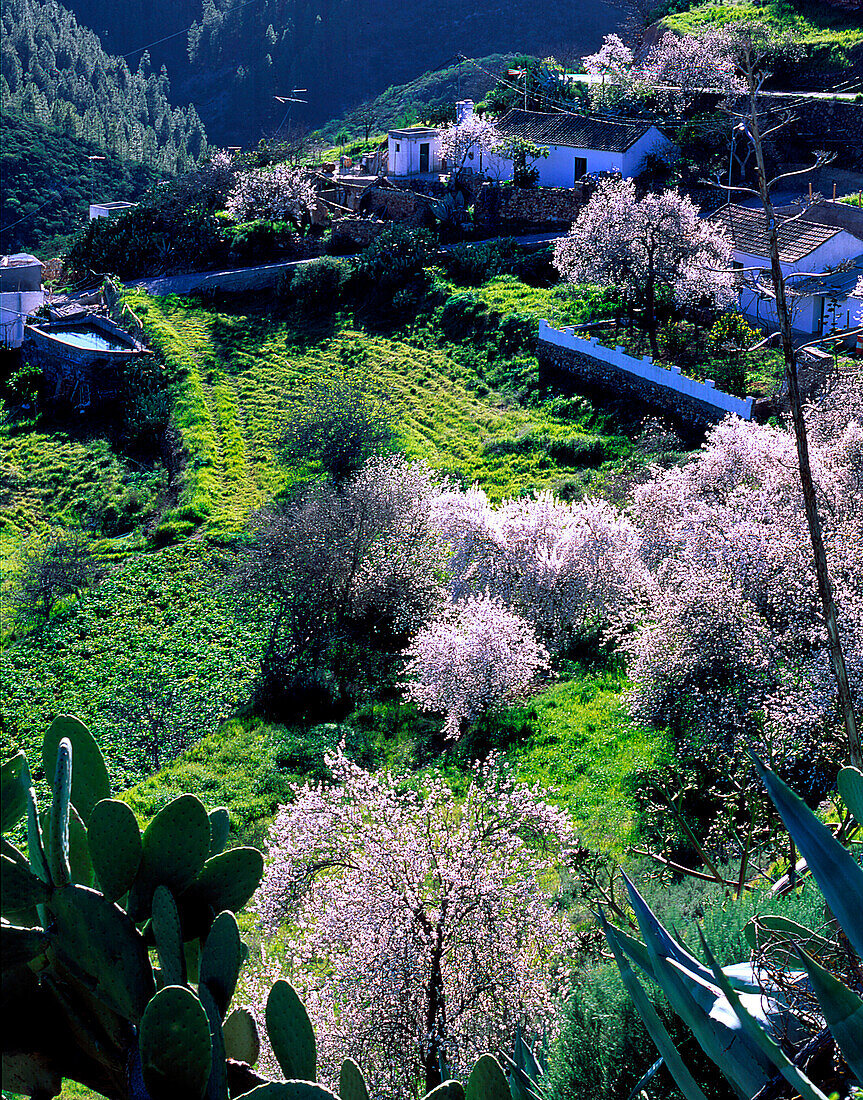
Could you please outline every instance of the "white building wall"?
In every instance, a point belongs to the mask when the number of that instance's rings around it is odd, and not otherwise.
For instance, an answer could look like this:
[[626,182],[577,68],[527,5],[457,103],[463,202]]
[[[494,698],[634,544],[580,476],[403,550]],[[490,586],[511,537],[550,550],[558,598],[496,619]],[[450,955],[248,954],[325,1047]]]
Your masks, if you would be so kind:
[[440,144],[440,137],[434,134],[407,138],[390,134],[388,138],[388,176],[405,176],[418,175],[420,171],[420,144],[429,143],[429,174],[439,174],[442,170]]
[[[850,233],[843,231],[836,234],[799,262],[781,264],[784,277],[798,272],[802,280],[808,275],[821,273],[843,261],[859,255],[861,250],[861,241]],[[747,287],[739,294],[738,308],[744,315],[766,327],[768,331],[778,331],[779,325],[775,303],[772,298],[763,299]],[[817,334],[821,315],[820,297],[812,296],[795,301],[790,299],[792,306],[792,326],[796,331],[806,334]],[[768,273],[761,279],[768,287],[772,285],[769,277],[770,263],[768,258],[734,250],[734,260],[746,268],[762,268]],[[833,325],[828,323],[831,311],[828,302],[825,308],[825,331],[832,331]],[[845,312],[838,310],[836,327],[843,327]],[[786,285],[793,286],[795,279],[791,278]],[[749,275],[757,274],[750,270]]]
[[21,346],[26,318],[44,305],[44,291],[5,292],[0,295],[0,344],[10,347],[16,348]]

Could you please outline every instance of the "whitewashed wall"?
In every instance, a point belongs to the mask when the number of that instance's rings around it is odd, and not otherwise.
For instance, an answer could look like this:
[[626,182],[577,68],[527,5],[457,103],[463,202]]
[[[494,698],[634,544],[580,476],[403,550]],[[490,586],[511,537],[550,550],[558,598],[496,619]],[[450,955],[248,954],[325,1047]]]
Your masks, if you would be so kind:
[[[439,174],[442,170],[439,135],[426,135],[408,138],[390,134],[388,138],[388,166],[387,171],[389,176],[405,176],[418,175],[420,171],[420,144],[429,143],[429,173]],[[398,152],[395,146],[399,146]]]
[[0,344],[10,347],[20,347],[23,339],[23,331],[27,316],[41,307],[44,303],[44,291],[5,292],[0,295]]
[[539,320],[539,340],[573,351],[610,365],[619,370],[699,401],[724,413],[733,413],[747,420],[751,420],[753,397],[739,398],[716,389],[713,380],[697,381],[681,374],[679,367],[673,365],[667,368],[654,363],[651,357],[646,356],[640,359],[629,355],[620,347],[613,349],[601,345],[595,338],[587,339],[577,336],[571,328],[557,329],[546,321]]

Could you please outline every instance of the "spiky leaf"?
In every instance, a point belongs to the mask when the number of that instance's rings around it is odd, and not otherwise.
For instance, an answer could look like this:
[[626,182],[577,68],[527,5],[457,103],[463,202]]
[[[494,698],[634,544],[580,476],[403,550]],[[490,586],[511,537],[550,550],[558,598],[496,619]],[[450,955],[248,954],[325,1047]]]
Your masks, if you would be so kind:
[[163,985],[184,985],[186,981],[182,934],[178,910],[172,894],[166,887],[159,885],[153,895],[151,923],[161,969],[161,981]]
[[863,1083],[863,1001],[855,992],[845,985],[804,951],[797,949],[808,974],[814,991],[824,1014],[825,1021],[847,1063],[858,1078],[858,1082]]
[[25,814],[27,805],[27,791],[31,782],[24,753],[20,751],[0,767],[0,833],[4,833],[12,829]]
[[465,1100],[511,1100],[509,1086],[505,1075],[499,1063],[491,1054],[483,1054],[478,1059],[471,1070],[465,1091]]
[[231,912],[225,910],[215,919],[204,943],[199,972],[199,983],[206,986],[213,998],[222,1020],[225,1015],[236,986],[242,961],[242,945],[236,920]]
[[27,909],[34,905],[41,904],[47,901],[51,893],[50,886],[34,875],[28,867],[4,855],[0,859],[0,910],[4,915]]
[[[236,1008],[229,1014],[223,1025],[223,1032],[226,1056],[246,1063],[250,1066],[255,1065],[260,1053],[260,1041],[255,1021],[251,1014],[245,1008]],[[349,1100],[342,1091],[342,1100]]]
[[85,725],[77,718],[67,715],[59,715],[52,723],[45,735],[42,748],[42,761],[46,776],[54,775],[57,752],[61,740],[66,737],[71,743],[75,761],[75,767],[72,779],[71,800],[84,822],[88,825],[90,815],[97,802],[110,796],[110,784],[107,769],[99,747]]
[[837,778],[837,787],[840,795],[857,822],[863,827],[863,772],[854,767],[849,766],[841,768]]
[[339,1087],[339,1095],[342,1100],[370,1100],[366,1084],[360,1068],[352,1058],[345,1058],[340,1068]]
[[51,934],[53,946],[68,968],[83,978],[97,996],[121,1015],[134,1023],[138,1021],[155,990],[152,970],[144,941],[125,913],[100,893],[81,886],[68,886],[54,891],[48,906],[53,919]]
[[142,854],[142,838],[134,813],[126,803],[111,799],[105,799],[96,804],[91,814],[88,830],[89,849],[96,877],[103,892],[113,901],[117,901],[129,891],[139,870]]
[[270,1082],[257,1086],[249,1092],[243,1094],[243,1100],[340,1100],[331,1091],[321,1086],[305,1080],[291,1080],[284,1082]]
[[210,857],[217,855],[223,851],[228,840],[230,832],[230,822],[228,810],[222,806],[209,811],[208,815],[210,824],[210,846],[209,853]]
[[768,942],[779,941],[790,941],[810,950],[827,951],[837,951],[837,945],[788,918],[776,915],[765,915],[752,918],[744,928],[744,934],[748,944],[754,950],[761,948]]
[[139,1032],[139,1048],[144,1081],[153,1100],[200,1100],[204,1095],[211,1069],[212,1051],[210,1032],[206,1014],[200,1000],[184,986],[166,986],[150,1000],[142,1017]]
[[48,935],[40,928],[24,928],[3,924],[0,928],[0,965],[4,971],[19,966],[25,965],[44,953],[50,941]]
[[274,1054],[285,1077],[291,1080],[314,1081],[316,1077],[316,1045],[314,1033],[305,1008],[296,992],[289,982],[279,978],[272,987],[267,1000],[265,1016],[268,1035]]
[[858,955],[863,956],[863,906],[859,903],[863,895],[863,871],[850,854],[833,836],[831,832],[787,785],[756,758],[756,766],[787,829],[817,882],[829,906]]
[[240,847],[231,849],[207,860],[196,880],[189,887],[186,893],[190,901],[200,901],[210,906],[217,912],[224,910],[239,911],[253,895],[259,884],[263,873],[263,856],[256,848]]
[[775,1066],[784,1079],[792,1086],[803,1100],[828,1100],[827,1096],[795,1065],[790,1061],[762,1024],[752,1013],[749,1005],[745,1004],[743,998],[733,990],[716,962],[700,929],[699,930],[703,947],[710,963],[717,982],[730,1004],[736,1016],[747,1035]]
[[141,864],[129,898],[128,912],[134,921],[139,922],[149,915],[153,893],[157,885],[166,885],[177,898],[200,872],[207,858],[210,842],[210,827],[206,810],[200,800],[192,795],[183,795],[169,802],[152,820],[143,835]]
[[629,993],[638,1013],[650,1036],[663,1058],[675,1082],[686,1100],[706,1100],[705,1095],[690,1073],[656,1011],[637,979],[626,957],[618,936],[618,930],[607,923],[601,913],[600,920],[608,942],[613,953],[625,987]]

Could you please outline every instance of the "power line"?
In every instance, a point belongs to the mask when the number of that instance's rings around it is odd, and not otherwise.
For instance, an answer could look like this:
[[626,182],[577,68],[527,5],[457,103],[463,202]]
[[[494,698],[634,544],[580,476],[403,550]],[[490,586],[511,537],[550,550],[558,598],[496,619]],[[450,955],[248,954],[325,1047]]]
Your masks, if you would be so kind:
[[[187,35],[192,28],[197,24],[197,20],[193,20],[193,22],[186,28],[159,39],[119,56],[124,59],[131,57],[138,53],[146,51],[151,47],[162,43],[182,35]],[[238,10],[250,4],[260,2],[260,0],[242,0],[234,5],[221,14],[229,16]]]

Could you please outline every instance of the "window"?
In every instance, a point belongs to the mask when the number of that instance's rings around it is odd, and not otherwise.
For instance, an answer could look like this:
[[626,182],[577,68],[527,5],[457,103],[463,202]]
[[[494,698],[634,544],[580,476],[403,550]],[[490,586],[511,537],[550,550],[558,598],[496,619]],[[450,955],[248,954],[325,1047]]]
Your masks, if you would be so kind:
[[587,172],[587,159],[583,157],[577,156],[574,159],[574,182],[576,182],[582,178]]
[[400,152],[400,143],[396,142],[395,145],[395,152]]

